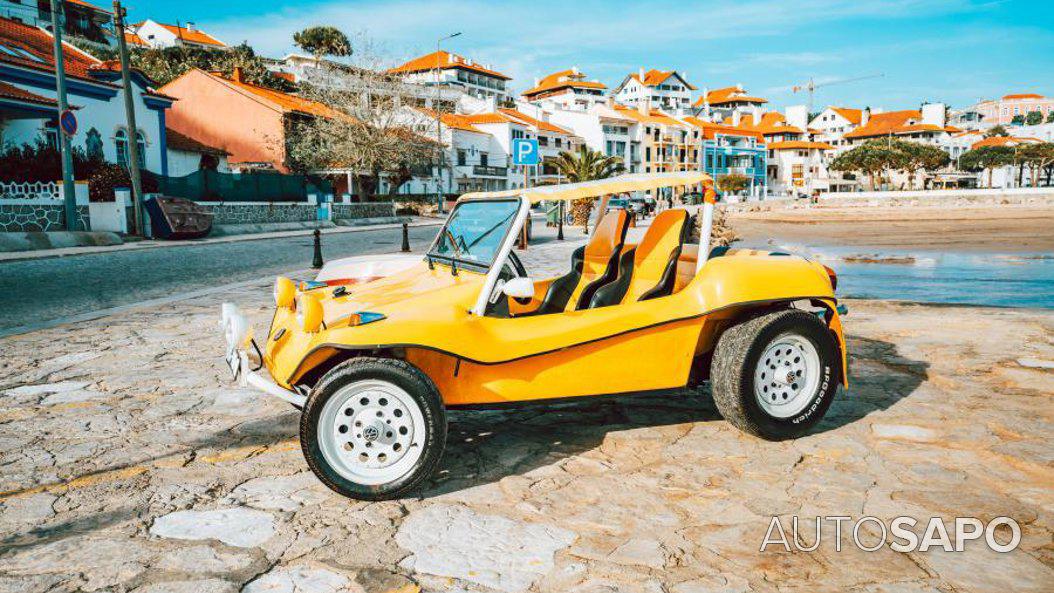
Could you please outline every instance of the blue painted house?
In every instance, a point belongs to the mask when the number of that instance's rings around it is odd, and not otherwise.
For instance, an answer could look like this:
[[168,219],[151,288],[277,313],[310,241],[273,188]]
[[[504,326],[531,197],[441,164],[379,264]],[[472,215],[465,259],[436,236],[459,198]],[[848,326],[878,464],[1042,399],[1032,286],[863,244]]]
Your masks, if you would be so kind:
[[701,169],[716,179],[735,172],[745,176],[751,181],[747,193],[751,196],[765,195],[766,187],[767,154],[764,137],[760,132],[736,126],[709,122],[693,117],[688,117],[683,120],[700,129],[702,133]]
[[[65,48],[65,66],[67,77],[67,100],[77,117],[78,129],[72,140],[72,145],[111,162],[128,162],[129,142],[136,141],[140,149],[140,166],[157,173],[168,174],[165,128],[166,112],[175,100],[154,90],[152,82],[139,72],[133,72],[132,81],[138,135],[134,140],[127,131],[124,100],[118,65],[112,62],[103,62],[67,44]],[[58,141],[56,88],[52,36],[47,30],[0,17],[0,145],[33,144],[40,140],[55,145]]]

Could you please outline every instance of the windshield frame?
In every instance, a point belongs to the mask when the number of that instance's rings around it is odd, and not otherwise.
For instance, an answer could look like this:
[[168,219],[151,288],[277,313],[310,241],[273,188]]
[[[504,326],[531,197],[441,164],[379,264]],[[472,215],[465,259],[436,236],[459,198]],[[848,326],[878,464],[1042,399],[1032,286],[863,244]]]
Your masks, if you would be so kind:
[[[495,265],[502,256],[501,246],[505,244],[510,236],[515,236],[519,211],[523,200],[520,196],[510,198],[490,198],[459,201],[450,212],[426,253],[426,257],[433,261],[444,262],[451,265],[456,264],[459,268],[486,273]],[[435,251],[454,215],[463,205],[481,203],[512,203],[517,204],[517,209],[513,211],[512,216],[504,235],[498,243],[499,247],[495,252],[490,262],[486,263],[454,256],[450,254],[440,254]]]

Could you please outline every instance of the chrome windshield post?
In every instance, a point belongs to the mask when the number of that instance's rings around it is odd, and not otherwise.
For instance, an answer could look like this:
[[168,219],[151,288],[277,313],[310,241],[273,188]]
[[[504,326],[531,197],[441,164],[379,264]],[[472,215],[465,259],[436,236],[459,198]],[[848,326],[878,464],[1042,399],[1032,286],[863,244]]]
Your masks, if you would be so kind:
[[510,254],[516,243],[530,213],[530,202],[525,198],[521,197],[516,217],[508,233],[502,243],[493,263],[488,271],[482,288],[470,313],[479,316],[484,316],[487,303],[496,285],[501,271],[508,260]]

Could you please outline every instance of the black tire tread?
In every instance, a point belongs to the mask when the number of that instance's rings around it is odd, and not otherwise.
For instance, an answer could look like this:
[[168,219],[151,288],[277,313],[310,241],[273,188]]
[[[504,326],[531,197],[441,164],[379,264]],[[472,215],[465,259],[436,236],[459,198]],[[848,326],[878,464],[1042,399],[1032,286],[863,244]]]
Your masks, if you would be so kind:
[[[300,441],[304,456],[311,470],[325,485],[339,494],[361,500],[375,501],[399,498],[416,489],[436,471],[445,447],[447,424],[441,395],[429,377],[412,364],[400,359],[368,357],[354,357],[336,366],[324,375],[312,390],[305,404],[300,420]],[[349,492],[347,488],[329,478],[320,463],[310,451],[307,436],[311,428],[311,410],[324,404],[330,385],[347,379],[348,375],[363,373],[383,373],[392,371],[403,375],[409,380],[420,383],[423,388],[421,395],[431,401],[425,403],[437,410],[437,439],[432,451],[425,451],[422,455],[423,464],[415,471],[411,478],[395,488],[376,487],[368,490]]]
[[715,348],[711,370],[711,390],[716,407],[723,418],[735,427],[749,434],[769,440],[777,440],[786,436],[773,434],[746,413],[742,397],[754,397],[752,393],[743,395],[744,379],[754,370],[744,368],[750,352],[762,331],[774,323],[796,318],[805,324],[818,324],[827,332],[826,326],[812,313],[795,309],[784,309],[756,316],[729,328],[723,332]]

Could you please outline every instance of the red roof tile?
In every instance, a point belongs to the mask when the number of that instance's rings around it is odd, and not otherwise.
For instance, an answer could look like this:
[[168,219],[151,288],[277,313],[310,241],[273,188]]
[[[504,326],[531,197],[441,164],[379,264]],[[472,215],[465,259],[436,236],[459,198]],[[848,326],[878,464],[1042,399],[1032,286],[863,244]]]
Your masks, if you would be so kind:
[[781,141],[767,144],[767,148],[773,150],[804,149],[835,150],[834,146],[825,142],[803,141]]
[[512,118],[542,130],[563,135],[572,136],[571,132],[553,124],[532,117],[513,109],[499,109],[500,112]]
[[[766,99],[749,95],[737,86],[732,86],[708,91],[705,97],[705,102],[711,105],[718,105],[735,102],[743,102],[757,104],[768,103]],[[700,97],[695,103],[695,107],[704,105],[704,97]]]
[[752,137],[758,140],[763,140],[763,136],[760,132],[742,127],[728,125],[704,121],[693,116],[683,118],[684,121],[702,130],[704,139],[712,139],[718,134]]
[[983,147],[1000,146],[1015,146],[1021,144],[1030,144],[1042,142],[1035,138],[1028,138],[1001,136],[992,136],[978,141],[971,145],[971,149],[975,149]]
[[522,93],[523,96],[528,97],[539,95],[565,89],[577,88],[603,90],[607,88],[605,85],[599,82],[585,80],[585,75],[570,69],[551,74],[540,80],[537,86]]
[[52,106],[57,106],[57,100],[35,94],[0,80],[0,98],[6,98],[31,103]]
[[387,71],[391,73],[413,73],[434,70],[461,69],[471,71],[506,80],[511,80],[511,78],[499,72],[484,67],[461,56],[444,51],[438,51],[414,59]]
[[1003,100],[1033,99],[1041,99],[1046,98],[1042,95],[1033,93],[1023,93],[1021,94],[1009,94],[1002,97]]
[[220,155],[229,155],[230,153],[220,148],[210,146],[183,134],[172,129],[166,126],[166,138],[167,148],[189,152]]
[[652,69],[645,72],[643,80],[638,73],[629,74],[630,78],[640,81],[646,86],[655,86],[661,84],[670,77],[676,75],[680,78],[690,90],[696,90],[696,87],[687,82],[676,70],[666,71]]
[[[25,51],[35,59],[12,56],[4,52],[0,52],[0,63],[4,63],[54,73],[53,42],[52,36],[44,30],[8,19],[0,18],[0,42],[12,49]],[[66,43],[64,51],[64,63],[67,76],[77,78],[93,80],[89,74],[89,69],[100,62],[97,59]]]
[[849,108],[835,107],[833,106],[829,108],[844,118],[854,125],[859,125],[862,118],[862,110]]
[[[176,35],[178,38],[188,42],[221,47],[228,47],[224,43],[197,28],[191,29],[182,26],[160,23],[155,23],[163,28]],[[144,24],[142,22],[132,26],[136,29]]]

